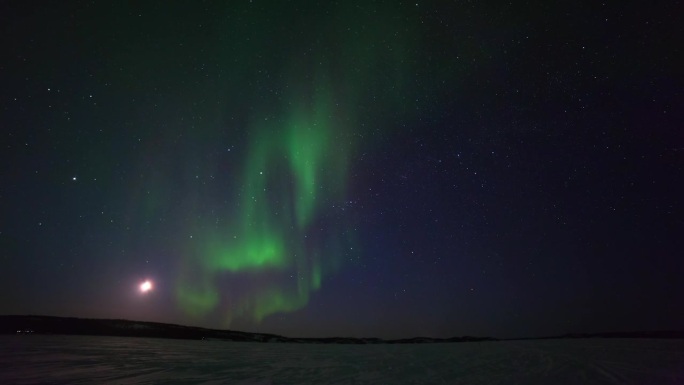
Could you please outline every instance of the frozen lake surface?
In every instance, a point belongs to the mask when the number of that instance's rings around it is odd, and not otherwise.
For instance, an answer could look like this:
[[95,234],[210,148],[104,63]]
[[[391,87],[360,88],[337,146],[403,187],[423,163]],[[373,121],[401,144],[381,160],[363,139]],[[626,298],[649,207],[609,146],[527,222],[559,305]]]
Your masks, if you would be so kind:
[[107,337],[30,335],[26,336],[0,336],[0,384],[78,384],[82,383],[151,384],[218,384],[222,383],[237,384],[684,384],[684,340],[628,339],[587,339],[388,345],[338,345],[251,343]]

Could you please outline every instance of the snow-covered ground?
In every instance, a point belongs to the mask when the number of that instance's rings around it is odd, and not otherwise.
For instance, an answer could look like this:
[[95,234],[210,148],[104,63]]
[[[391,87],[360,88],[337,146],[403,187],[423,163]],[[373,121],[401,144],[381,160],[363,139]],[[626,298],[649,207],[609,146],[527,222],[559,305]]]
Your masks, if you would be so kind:
[[50,383],[55,384],[104,383],[130,384],[137,383],[173,384],[177,383],[200,384],[440,384],[684,384],[684,340],[614,339],[552,340],[426,344],[412,345],[335,345],[255,343],[173,340],[115,337],[19,335],[0,337],[0,384]]

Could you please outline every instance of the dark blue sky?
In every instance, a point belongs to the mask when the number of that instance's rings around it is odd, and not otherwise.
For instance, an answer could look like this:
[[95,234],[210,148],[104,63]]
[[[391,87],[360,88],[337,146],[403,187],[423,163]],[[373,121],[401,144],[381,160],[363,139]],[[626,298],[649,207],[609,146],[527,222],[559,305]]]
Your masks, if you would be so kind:
[[[148,320],[302,336],[369,336],[386,337],[482,335],[501,337],[536,336],[574,332],[677,329],[684,322],[682,273],[684,169],[682,39],[673,2],[648,7],[587,3],[511,5],[507,2],[348,2],[327,4],[258,1],[200,2],[184,5],[148,1],[129,5],[78,1],[32,4],[10,0],[0,5],[3,53],[0,70],[0,312]],[[136,288],[145,278],[154,281],[153,291],[142,295]]]

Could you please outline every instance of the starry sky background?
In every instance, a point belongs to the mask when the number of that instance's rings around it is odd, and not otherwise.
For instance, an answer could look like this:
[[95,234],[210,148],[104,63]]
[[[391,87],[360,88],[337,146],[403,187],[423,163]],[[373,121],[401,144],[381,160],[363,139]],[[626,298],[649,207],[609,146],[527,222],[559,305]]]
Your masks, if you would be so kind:
[[[528,3],[452,1],[350,1],[328,2],[244,0],[204,2],[5,1],[0,4],[3,52],[0,69],[0,312],[145,320],[301,336],[445,337],[467,335],[507,337],[607,331],[679,329],[684,323],[684,232],[683,35],[675,16],[679,1],[637,6],[622,2],[550,2]],[[137,287],[145,278],[154,281],[155,289],[143,295]]]

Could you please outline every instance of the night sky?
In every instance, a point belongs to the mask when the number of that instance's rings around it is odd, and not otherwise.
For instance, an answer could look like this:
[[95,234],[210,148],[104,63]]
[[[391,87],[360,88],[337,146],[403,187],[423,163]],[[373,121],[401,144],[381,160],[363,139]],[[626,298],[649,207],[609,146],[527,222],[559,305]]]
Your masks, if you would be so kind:
[[[684,322],[684,53],[678,1],[632,5],[628,2],[580,2],[358,1],[78,1],[28,2],[16,0],[0,3],[0,313],[134,319],[300,336],[410,337],[474,335],[508,337],[584,332],[681,329]],[[152,290],[139,290],[148,279]]]

